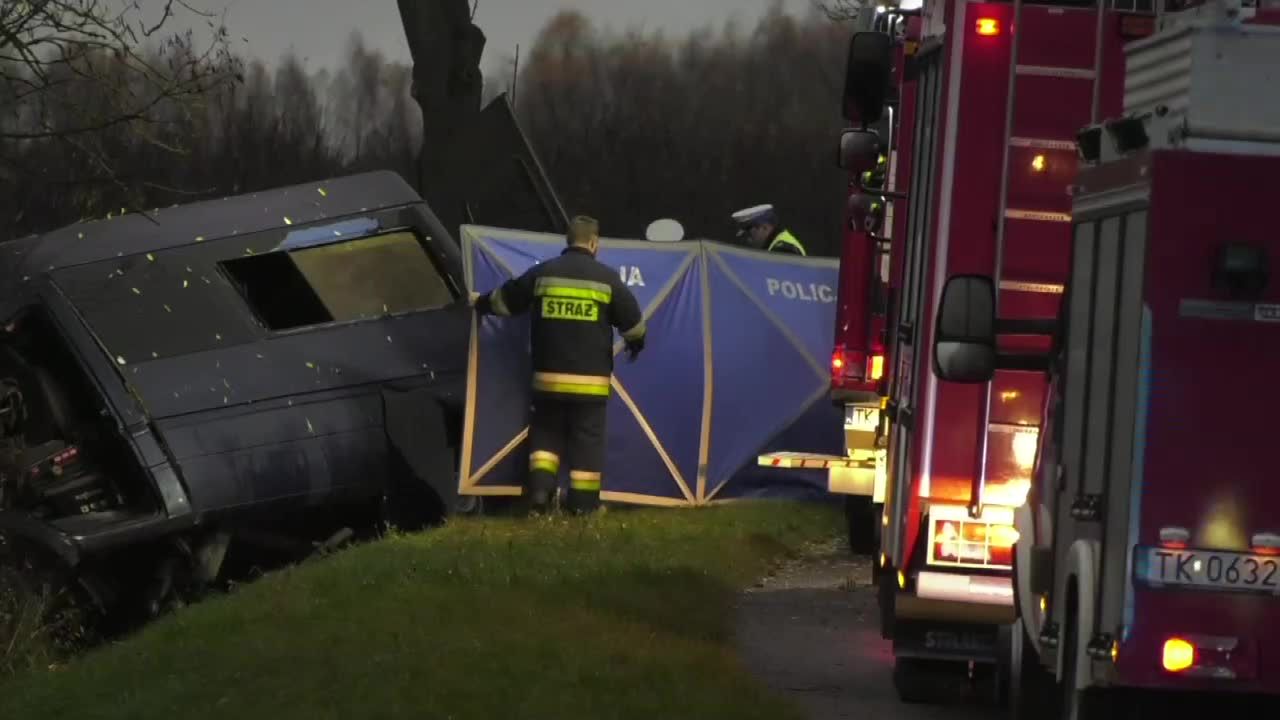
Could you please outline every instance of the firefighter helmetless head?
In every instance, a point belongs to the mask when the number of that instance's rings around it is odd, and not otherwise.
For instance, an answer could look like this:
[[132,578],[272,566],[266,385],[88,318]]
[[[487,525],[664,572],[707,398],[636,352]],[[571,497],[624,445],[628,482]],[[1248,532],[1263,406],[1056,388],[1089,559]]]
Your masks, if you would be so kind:
[[573,218],[570,224],[566,237],[568,246],[585,249],[595,256],[599,246],[599,224],[596,219],[580,215]]

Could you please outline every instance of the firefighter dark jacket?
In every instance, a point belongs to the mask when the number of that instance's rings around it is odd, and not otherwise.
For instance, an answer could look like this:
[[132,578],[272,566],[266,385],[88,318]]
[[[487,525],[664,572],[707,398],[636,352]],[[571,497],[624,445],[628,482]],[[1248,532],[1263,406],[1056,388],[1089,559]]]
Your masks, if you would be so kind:
[[616,272],[597,260],[585,248],[569,247],[559,257],[539,264],[476,301],[477,313],[510,316],[531,312],[533,387],[534,392],[569,398],[604,400],[608,398],[613,367],[613,329],[617,328],[633,354],[643,348],[646,329],[638,302]]

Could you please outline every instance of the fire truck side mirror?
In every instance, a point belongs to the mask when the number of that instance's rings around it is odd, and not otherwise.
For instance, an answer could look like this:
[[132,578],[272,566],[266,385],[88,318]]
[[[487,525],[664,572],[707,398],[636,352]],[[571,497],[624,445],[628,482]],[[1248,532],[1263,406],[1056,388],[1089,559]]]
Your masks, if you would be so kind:
[[840,168],[848,172],[860,174],[873,169],[878,165],[882,144],[879,134],[872,130],[846,129],[841,134],[837,157],[837,163]]
[[893,38],[887,33],[870,31],[856,32],[851,39],[846,66],[844,97],[844,116],[852,122],[859,123],[866,127],[879,121],[883,113],[890,88],[892,65]]
[[975,275],[958,275],[947,279],[935,324],[936,329],[933,350],[934,373],[944,381],[960,383],[982,383],[991,380],[996,368],[996,328],[994,283],[990,277]]

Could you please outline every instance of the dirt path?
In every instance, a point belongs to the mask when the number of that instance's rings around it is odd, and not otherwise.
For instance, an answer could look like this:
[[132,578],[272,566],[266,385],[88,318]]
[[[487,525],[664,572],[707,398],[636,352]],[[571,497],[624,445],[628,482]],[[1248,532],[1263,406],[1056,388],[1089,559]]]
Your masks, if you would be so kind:
[[875,593],[870,584],[870,558],[851,556],[843,542],[835,542],[816,551],[744,593],[738,601],[737,635],[743,662],[765,682],[806,709],[811,720],[836,720],[845,718],[911,720],[991,720],[1000,716],[994,709],[962,706],[910,706],[899,703],[891,682],[892,656],[890,643],[879,636]]

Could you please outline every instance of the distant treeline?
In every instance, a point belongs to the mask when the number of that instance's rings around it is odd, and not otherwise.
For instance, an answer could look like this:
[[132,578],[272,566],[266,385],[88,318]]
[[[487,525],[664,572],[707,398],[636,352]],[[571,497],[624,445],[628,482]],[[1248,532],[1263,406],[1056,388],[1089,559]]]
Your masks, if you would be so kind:
[[[672,216],[684,223],[690,235],[723,239],[732,232],[728,214],[747,205],[772,202],[815,255],[837,249],[844,189],[834,163],[843,57],[850,29],[817,12],[800,19],[774,10],[747,32],[731,24],[674,38],[652,33],[605,34],[579,13],[565,12],[551,19],[519,63],[515,110],[569,211],[597,215],[609,236],[639,236],[651,220]],[[287,55],[271,73],[261,63],[230,56],[220,59],[221,80],[182,98],[161,97],[142,116],[119,119],[118,105],[142,80],[123,71],[115,72],[108,53],[85,54],[95,73],[77,73],[72,65],[46,67],[39,98],[21,97],[28,67],[0,66],[0,240],[50,229],[84,218],[252,191],[370,169],[392,169],[413,182],[421,136],[420,112],[410,95],[411,70],[370,50],[353,34],[345,65],[336,72],[309,73],[297,58]],[[155,67],[181,74],[195,52],[188,37],[171,41],[145,58]],[[496,62],[485,90],[489,98],[509,90],[513,62]],[[86,117],[118,118],[98,129]]]

